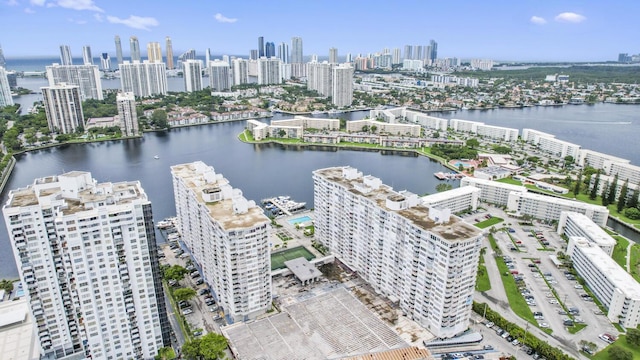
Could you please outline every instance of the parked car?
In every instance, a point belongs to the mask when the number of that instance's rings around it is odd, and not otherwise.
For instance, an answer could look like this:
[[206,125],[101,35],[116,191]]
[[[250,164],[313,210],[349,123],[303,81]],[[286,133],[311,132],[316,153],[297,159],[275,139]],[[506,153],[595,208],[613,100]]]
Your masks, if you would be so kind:
[[487,326],[485,327],[492,328],[490,327],[494,326],[494,323],[493,322],[489,322],[485,324]]
[[201,278],[199,278],[195,283],[196,285],[200,285],[204,283],[204,280]]
[[199,295],[203,295],[211,293],[210,292],[210,290],[206,288],[205,289],[201,289],[199,292]]
[[484,345],[483,348],[485,350],[492,350],[494,349],[492,345]]
[[188,315],[193,313],[193,310],[190,308],[186,309],[185,309],[182,311],[183,315]]

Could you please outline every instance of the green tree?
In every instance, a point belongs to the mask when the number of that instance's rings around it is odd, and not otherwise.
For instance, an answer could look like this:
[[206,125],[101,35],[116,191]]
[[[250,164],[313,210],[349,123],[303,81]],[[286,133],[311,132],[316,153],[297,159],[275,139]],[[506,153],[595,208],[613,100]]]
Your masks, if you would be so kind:
[[212,360],[224,358],[225,356],[224,352],[228,345],[225,337],[219,334],[211,332],[202,337],[200,345],[200,355],[206,360]]
[[152,113],[151,118],[152,123],[154,124],[156,128],[158,128],[163,129],[168,128],[167,116],[167,112],[166,111],[161,109],[157,109]]
[[447,191],[452,189],[452,185],[447,183],[441,183],[436,186],[436,191],[438,192],[442,192]]
[[573,165],[575,160],[573,156],[569,155],[568,155],[564,157],[564,166],[566,167],[572,165]]
[[369,132],[369,126],[367,125],[363,125],[361,131],[364,132]]
[[580,189],[582,182],[582,171],[580,171],[578,175],[577,180],[575,184],[574,191],[573,189],[574,196],[576,196],[580,193]]
[[188,272],[185,268],[179,265],[174,265],[169,267],[164,270],[164,278],[167,280],[174,280],[178,281],[183,279],[185,274]]
[[439,131],[437,131],[433,133],[433,138],[440,138],[441,135]]
[[609,196],[608,198],[609,190],[609,183],[608,181],[604,183],[603,188],[601,193],[601,197],[602,205],[604,206],[608,206],[609,204]]
[[615,203],[615,196],[617,191],[618,175],[619,174],[616,174],[611,184],[609,184],[609,187],[607,195],[607,200],[608,204],[612,204]]
[[633,353],[630,351],[622,348],[618,346],[611,346],[607,351],[610,360],[633,360]]
[[591,200],[595,200],[597,196],[597,192],[599,187],[600,179],[600,170],[598,170],[596,174],[596,177],[594,181],[593,187],[592,187],[589,195],[589,199]]
[[278,133],[279,137],[283,138],[286,134],[286,131],[282,129],[278,131]]
[[624,210],[624,215],[630,219],[635,220],[636,220],[640,219],[640,210],[634,207],[631,207]]
[[626,199],[628,191],[628,178],[623,184],[620,191],[620,194],[617,201],[617,209],[618,213],[622,212],[626,205]]
[[14,288],[13,283],[12,281],[4,279],[3,278],[0,282],[0,289],[5,290],[5,292],[9,293],[13,291]]
[[472,148],[472,149],[477,147],[481,144],[479,142],[476,138],[471,138],[466,141],[466,146]]
[[512,151],[511,147],[499,145],[494,145],[492,148],[494,152],[498,153],[499,154],[510,154]]
[[635,189],[631,197],[626,205],[627,207],[632,208],[636,208],[638,205],[640,197],[640,184],[637,184]]
[[628,330],[627,328],[627,333],[626,340],[627,344],[637,347],[640,346],[640,330],[636,328],[629,328]]
[[196,296],[196,292],[194,289],[188,288],[179,288],[174,291],[174,295],[177,301],[187,301],[191,299]]
[[200,350],[201,338],[195,338],[194,340],[188,341],[183,344],[181,349],[183,358],[189,360],[200,360]]
[[372,133],[376,133],[377,129],[378,129],[376,125],[372,125],[370,128],[370,132]]
[[169,347],[164,347],[158,350],[158,354],[155,356],[155,360],[171,360],[176,359],[176,356],[174,351],[173,348]]

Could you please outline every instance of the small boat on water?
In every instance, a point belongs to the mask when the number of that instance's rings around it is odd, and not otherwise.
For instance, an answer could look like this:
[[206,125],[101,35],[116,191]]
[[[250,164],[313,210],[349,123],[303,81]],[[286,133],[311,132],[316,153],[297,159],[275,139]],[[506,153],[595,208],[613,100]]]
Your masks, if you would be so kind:
[[156,159],[156,160],[160,158],[157,154],[156,156],[155,154],[154,159]]

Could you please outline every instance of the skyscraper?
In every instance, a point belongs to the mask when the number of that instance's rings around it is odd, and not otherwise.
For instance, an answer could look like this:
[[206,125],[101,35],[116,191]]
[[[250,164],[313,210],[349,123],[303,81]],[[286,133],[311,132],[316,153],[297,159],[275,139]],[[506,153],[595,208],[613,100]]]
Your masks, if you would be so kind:
[[314,191],[315,225],[316,237],[335,254],[336,258],[358,273],[378,293],[397,299],[400,309],[412,319],[440,338],[450,338],[466,330],[469,323],[480,251],[484,235],[482,231],[452,215],[450,210],[436,207],[428,208],[422,204],[419,197],[406,191],[395,191],[379,179],[369,175],[365,176],[352,167],[337,167],[313,171]]
[[185,91],[188,92],[199,91],[203,89],[202,78],[202,65],[200,60],[187,60],[182,62],[183,70],[185,85]]
[[211,62],[211,49],[209,48],[207,48],[205,52],[205,61],[204,65],[206,69],[209,65],[210,60]]
[[258,58],[258,50],[254,49],[253,48],[250,52],[249,59],[252,60],[257,60]]
[[46,66],[46,70],[49,86],[53,86],[60,83],[65,83],[71,85],[76,85],[79,87],[81,100],[92,99],[103,100],[102,84],[99,71],[97,65],[64,65],[54,64],[50,66]]
[[331,96],[332,92],[332,65],[325,61],[326,62],[321,63],[313,62],[307,64],[307,88],[316,91],[321,95],[326,97]]
[[195,49],[189,49],[178,57],[178,66],[181,70],[183,67],[182,62],[184,62],[188,60],[195,60],[196,58],[196,53]]
[[275,45],[273,42],[267,42],[265,46],[265,55],[267,58],[271,58],[276,56],[276,52]]
[[258,65],[257,82],[259,85],[282,84],[282,77],[280,73],[280,59],[276,58],[269,58],[263,57],[258,60]]
[[353,101],[353,80],[354,68],[347,64],[341,64],[332,68],[332,91],[331,89],[332,103],[338,107],[343,107],[350,106]]
[[168,90],[166,71],[164,63],[150,63],[146,60],[141,63],[137,61],[133,63],[125,61],[120,66],[122,92],[133,92],[135,96],[144,97],[160,94],[165,95]]
[[106,71],[110,71],[111,69],[111,61],[110,57],[108,53],[102,53],[101,56],[101,64],[102,70]]
[[233,71],[232,69],[233,77],[233,85],[239,85],[248,83],[248,65],[247,60],[243,59],[233,59],[232,61]]
[[291,63],[294,64],[299,64],[304,63],[303,54],[303,42],[301,37],[292,37],[291,42]]
[[423,46],[421,45],[414,45],[413,48],[413,59],[419,60],[423,60],[424,53],[423,52]]
[[347,55],[345,57],[345,62],[349,63],[353,62],[353,58],[351,53],[347,53]]
[[333,47],[329,49],[329,63],[333,64],[337,64],[338,62],[338,49],[334,47]]
[[116,98],[118,115],[120,122],[121,131],[124,136],[137,136],[139,133],[139,126],[137,116],[135,97],[133,93],[129,92],[127,93],[118,93]]
[[61,64],[64,65],[72,65],[73,62],[71,53],[70,48],[68,45],[60,45],[60,54]]
[[174,60],[173,56],[172,41],[171,39],[168,35],[165,40],[166,42],[166,59],[167,69],[174,69]]
[[130,53],[131,61],[141,61],[141,55],[138,38],[135,36],[131,36],[130,39]]
[[78,85],[72,85],[60,83],[55,85],[41,88],[43,97],[43,101],[49,130],[53,132],[66,134],[75,132],[78,127],[85,125],[84,121],[80,91]]
[[11,91],[8,78],[7,73],[4,67],[0,66],[0,107],[14,105],[14,103],[11,95]]
[[404,50],[404,58],[402,59],[413,59],[412,50],[412,46],[410,45],[405,45]]
[[82,49],[83,53],[83,64],[88,65],[93,65],[93,57],[91,51],[91,49],[89,45],[85,45]]
[[400,64],[402,63],[401,50],[400,48],[394,48],[393,50],[392,59],[392,63],[395,64]]
[[283,42],[278,45],[277,53],[277,57],[284,63],[289,63],[289,48],[287,43]]
[[211,91],[225,91],[231,89],[231,83],[230,68],[228,62],[217,60],[209,62],[209,82]]
[[170,345],[170,326],[167,316],[157,256],[151,205],[139,181],[97,183],[88,172],[72,171],[65,174],[36,179],[32,185],[10,191],[3,213],[15,259],[35,323],[40,343],[41,358],[89,359],[149,359],[155,356],[159,348]]
[[436,60],[437,58],[438,45],[436,41],[434,40],[430,40],[430,44],[431,50],[430,55],[430,59],[432,62]]
[[162,54],[161,47],[159,42],[151,42],[147,44],[147,57],[150,63],[151,62],[162,62]]
[[261,35],[258,39],[258,58],[265,56],[265,50],[264,41],[264,37],[262,36]]
[[271,272],[269,239],[270,221],[259,206],[243,197],[240,189],[233,189],[227,180],[212,167],[199,161],[190,163],[171,166],[178,227],[185,245],[189,248],[194,259],[201,267],[204,280],[211,286],[226,314],[234,321],[244,321],[254,319],[271,308]]
[[0,67],[6,67],[6,60],[3,51],[2,47],[0,45]]
[[121,40],[118,34],[117,36],[116,34],[115,39],[116,55],[117,59],[117,63],[118,65],[122,63],[123,62],[123,58]]

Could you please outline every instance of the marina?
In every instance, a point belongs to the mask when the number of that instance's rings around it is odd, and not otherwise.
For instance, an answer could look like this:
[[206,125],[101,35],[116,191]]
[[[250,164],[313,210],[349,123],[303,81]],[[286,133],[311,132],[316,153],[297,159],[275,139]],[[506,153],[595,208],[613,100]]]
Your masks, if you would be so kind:
[[279,196],[277,197],[263,199],[262,203],[268,215],[279,216],[285,215],[288,216],[293,214],[304,210],[307,202],[298,202],[291,200],[289,196]]
[[437,179],[442,180],[451,180],[460,179],[467,176],[461,173],[456,173],[450,172],[452,173],[439,172],[435,172],[434,175]]

